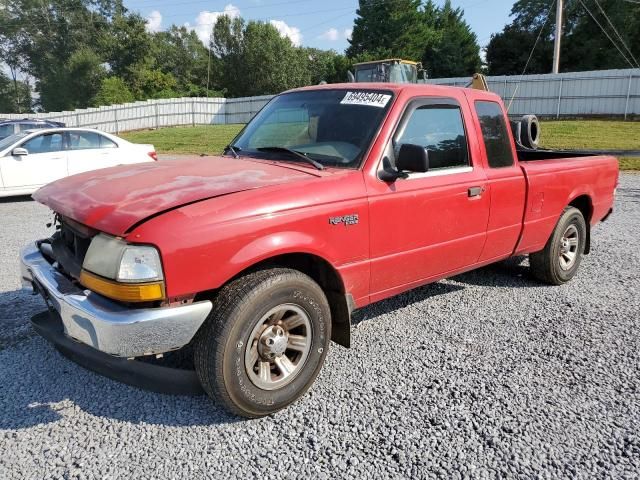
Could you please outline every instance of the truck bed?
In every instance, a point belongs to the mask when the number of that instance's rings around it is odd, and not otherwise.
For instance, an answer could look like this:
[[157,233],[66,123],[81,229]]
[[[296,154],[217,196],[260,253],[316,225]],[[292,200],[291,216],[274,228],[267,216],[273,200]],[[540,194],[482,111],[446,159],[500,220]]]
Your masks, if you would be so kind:
[[618,161],[614,156],[598,155],[580,152],[541,150],[517,150],[518,158],[528,186],[528,192],[521,238],[516,253],[537,251],[543,248],[564,208],[570,203],[582,202],[590,213],[585,220],[593,226],[605,217],[613,208],[614,192],[618,182]]
[[527,162],[545,160],[571,159],[580,158],[587,159],[599,155],[596,153],[577,151],[553,150],[540,149],[536,150],[521,148],[516,149],[519,162]]

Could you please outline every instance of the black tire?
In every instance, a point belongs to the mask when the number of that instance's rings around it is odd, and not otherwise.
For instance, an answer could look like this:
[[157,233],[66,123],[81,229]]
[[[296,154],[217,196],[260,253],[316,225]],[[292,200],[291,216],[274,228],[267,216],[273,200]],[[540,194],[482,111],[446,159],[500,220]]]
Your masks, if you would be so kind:
[[537,149],[539,144],[540,136],[540,127],[538,119],[535,115],[524,115],[521,120],[521,126],[520,139],[523,146],[530,149]]
[[[306,275],[296,270],[281,268],[273,268],[254,272],[233,281],[221,289],[216,297],[211,314],[199,332],[194,345],[194,360],[196,371],[204,389],[209,396],[234,414],[250,418],[255,418],[271,414],[290,405],[307,391],[320,371],[327,353],[331,334],[331,317],[329,304],[320,286]],[[283,305],[299,309],[305,314],[310,333],[309,345],[304,362],[300,361],[295,374],[287,384],[275,389],[267,390],[258,387],[249,375],[246,364],[247,346],[254,341],[252,337],[265,317],[271,310],[279,308]],[[261,362],[267,361],[260,357]]]
[[[580,264],[585,249],[587,232],[586,222],[579,209],[572,207],[566,207],[544,249],[529,255],[531,271],[534,277],[543,282],[554,285],[560,285],[566,283],[574,277]],[[574,261],[568,265],[563,265],[566,260],[561,258],[561,254],[563,247],[563,237],[568,230],[576,234],[577,242]]]

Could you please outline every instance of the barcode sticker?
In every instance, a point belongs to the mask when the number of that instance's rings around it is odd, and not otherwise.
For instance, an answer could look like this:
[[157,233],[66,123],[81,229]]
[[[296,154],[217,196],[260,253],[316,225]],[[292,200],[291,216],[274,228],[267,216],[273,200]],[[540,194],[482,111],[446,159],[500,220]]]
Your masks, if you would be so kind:
[[385,108],[392,95],[373,92],[354,92],[348,91],[345,96],[340,102],[341,104],[358,105],[371,106],[381,108]]

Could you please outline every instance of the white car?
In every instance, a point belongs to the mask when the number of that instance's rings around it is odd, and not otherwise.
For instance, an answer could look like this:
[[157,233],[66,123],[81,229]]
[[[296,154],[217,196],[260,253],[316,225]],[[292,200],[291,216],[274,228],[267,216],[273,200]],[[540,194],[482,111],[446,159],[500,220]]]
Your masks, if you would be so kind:
[[124,164],[128,164],[157,161],[157,155],[153,145],[134,144],[115,136],[92,129],[74,128],[49,128],[24,131],[10,136],[0,141],[0,197],[31,194],[40,187],[55,180],[82,172]]

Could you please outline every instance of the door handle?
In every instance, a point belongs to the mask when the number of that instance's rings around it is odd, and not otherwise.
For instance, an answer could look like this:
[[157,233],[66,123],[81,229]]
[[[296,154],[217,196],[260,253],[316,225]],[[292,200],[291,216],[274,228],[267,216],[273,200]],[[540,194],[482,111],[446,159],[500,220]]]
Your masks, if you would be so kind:
[[481,195],[484,191],[486,189],[482,186],[476,186],[474,187],[470,187],[468,190],[468,197],[477,197]]

